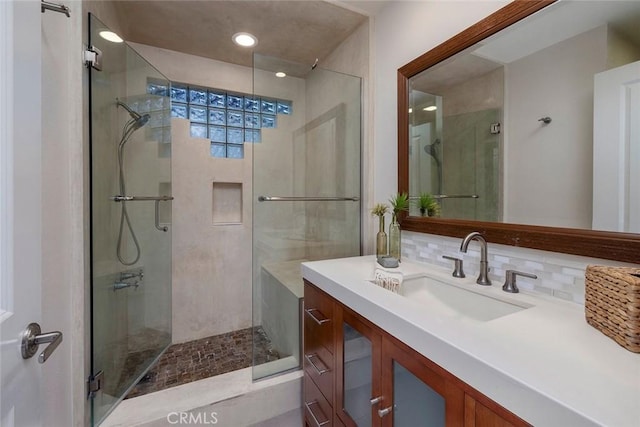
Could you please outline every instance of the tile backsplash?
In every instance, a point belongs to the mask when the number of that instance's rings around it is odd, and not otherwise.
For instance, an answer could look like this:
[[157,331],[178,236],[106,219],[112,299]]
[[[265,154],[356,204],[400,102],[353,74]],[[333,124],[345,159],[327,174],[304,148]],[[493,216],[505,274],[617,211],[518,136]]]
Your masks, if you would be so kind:
[[[585,293],[585,272],[587,265],[631,266],[631,264],[601,259],[488,243],[489,276],[495,286],[504,284],[506,270],[511,269],[536,274],[538,279],[518,277],[517,283],[520,290],[538,292],[584,305]],[[464,270],[468,278],[477,276],[479,267],[480,247],[477,242],[472,242],[467,253],[460,253],[459,249],[462,240],[458,238],[402,231],[402,259],[417,262],[441,266],[453,270],[453,262],[442,258],[442,255],[450,255],[464,259]]]

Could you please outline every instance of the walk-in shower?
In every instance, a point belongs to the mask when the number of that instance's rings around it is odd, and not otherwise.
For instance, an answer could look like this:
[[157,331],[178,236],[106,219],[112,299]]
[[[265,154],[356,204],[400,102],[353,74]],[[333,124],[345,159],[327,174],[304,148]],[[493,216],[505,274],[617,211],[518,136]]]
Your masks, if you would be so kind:
[[[496,221],[501,217],[498,206],[501,163],[500,152],[501,134],[490,130],[503,119],[501,108],[486,108],[475,111],[468,111],[468,107],[457,99],[459,94],[447,87],[438,87],[438,94],[428,92],[425,88],[431,88],[431,81],[412,81],[410,93],[409,123],[410,129],[409,166],[411,172],[409,180],[409,194],[414,200],[424,193],[430,193],[441,206],[441,216],[448,218]],[[412,215],[420,215],[417,206],[412,206]]]
[[[115,45],[91,38],[103,54],[103,71],[92,71],[91,88],[92,103],[93,375],[102,371],[102,387],[93,398],[94,420],[98,424],[117,402],[245,368],[252,368],[253,380],[301,368],[302,261],[360,255],[361,78],[303,64],[255,54],[251,68],[142,46]],[[172,82],[165,78],[151,65],[172,70]],[[100,23],[92,16],[92,36]],[[285,71],[285,78],[275,76],[277,71]]]

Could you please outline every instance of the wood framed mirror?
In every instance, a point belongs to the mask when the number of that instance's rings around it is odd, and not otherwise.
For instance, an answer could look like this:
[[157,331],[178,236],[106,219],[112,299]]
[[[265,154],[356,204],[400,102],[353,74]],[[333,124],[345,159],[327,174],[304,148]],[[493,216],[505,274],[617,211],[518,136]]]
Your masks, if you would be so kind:
[[[504,185],[508,181],[503,171],[494,174],[499,196],[487,203],[499,207],[492,214],[492,219],[476,218],[434,217],[422,217],[413,212],[401,216],[401,226],[405,230],[455,237],[462,237],[473,231],[480,231],[489,242],[535,249],[635,263],[640,263],[640,232],[635,229],[610,227],[596,228],[596,213],[601,205],[591,188],[601,185],[595,180],[589,184],[586,196],[589,211],[587,218],[589,227],[569,225],[560,225],[521,221],[514,215],[502,217]],[[554,13],[555,1],[543,0],[516,0],[445,42],[398,69],[398,191],[407,193],[413,198],[417,198],[416,189],[410,182],[410,162],[411,138],[415,140],[409,109],[412,105],[411,84],[427,70],[435,70],[466,52],[473,51],[484,41],[497,39],[504,30],[514,39],[519,39],[518,35],[513,36],[513,28],[542,13],[549,15]],[[428,144],[419,145],[420,151],[432,155],[438,144],[444,144],[439,137],[433,137],[436,127],[435,120]],[[554,123],[546,123],[543,117],[528,117],[539,128],[548,125],[550,130]],[[495,120],[499,128],[491,130],[500,132],[500,125],[512,125],[500,112],[500,120]],[[472,189],[454,196],[480,199]],[[428,192],[446,198],[451,196],[432,186]],[[639,212],[627,210],[626,217],[633,216],[636,223],[640,223]],[[433,101],[433,110],[443,107],[441,99]],[[442,170],[428,173],[440,175],[438,182],[442,188]],[[558,117],[556,130],[562,126],[562,117]],[[498,157],[503,168],[506,162],[499,153]],[[595,170],[588,169],[589,178],[596,174]],[[597,133],[595,126],[593,131],[589,128],[589,135]],[[638,123],[637,117],[629,120],[633,123]],[[529,177],[528,181],[535,181],[538,177]],[[594,229],[590,229],[593,215]],[[524,201],[529,193],[523,192]],[[612,197],[611,193],[606,193],[604,197]],[[622,203],[615,200],[612,205]],[[590,158],[586,163],[591,167]],[[544,169],[545,165],[541,164],[539,168]],[[548,195],[556,190],[550,189]],[[596,121],[590,116],[591,123]],[[553,79],[553,72],[548,76]],[[448,143],[445,135],[444,143]],[[593,138],[588,143],[593,144]]]

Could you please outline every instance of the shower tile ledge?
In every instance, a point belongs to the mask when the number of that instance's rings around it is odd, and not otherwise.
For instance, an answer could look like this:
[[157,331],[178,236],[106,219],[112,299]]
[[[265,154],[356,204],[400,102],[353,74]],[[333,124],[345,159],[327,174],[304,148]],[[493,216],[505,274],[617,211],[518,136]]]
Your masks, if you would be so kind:
[[[251,393],[258,392],[293,381],[299,380],[304,375],[301,370],[254,382],[252,378],[252,367],[247,368],[144,395],[122,401],[100,426],[103,427],[122,427],[145,426],[159,421],[166,420],[168,414],[175,412],[189,412]],[[267,419],[295,408],[283,408],[279,413],[277,408],[260,408],[266,420]],[[202,411],[210,412],[209,408]]]

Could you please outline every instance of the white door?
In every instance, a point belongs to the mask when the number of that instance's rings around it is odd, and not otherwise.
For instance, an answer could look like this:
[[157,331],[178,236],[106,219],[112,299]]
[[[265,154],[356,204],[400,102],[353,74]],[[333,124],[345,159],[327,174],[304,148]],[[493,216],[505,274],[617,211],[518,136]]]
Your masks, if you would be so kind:
[[594,86],[594,142],[593,165],[593,229],[636,233],[640,231],[640,61],[606,71],[595,75]]
[[44,350],[46,344],[41,344],[35,357],[23,360],[20,349],[20,336],[30,322],[41,322],[41,129],[41,71],[40,60],[41,40],[40,1],[0,1],[0,292],[0,425],[4,427],[41,426],[41,397],[40,393],[41,365],[38,361],[38,354]]

